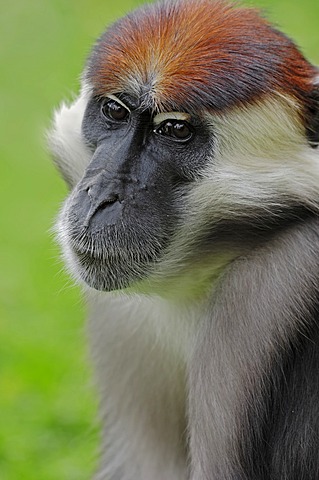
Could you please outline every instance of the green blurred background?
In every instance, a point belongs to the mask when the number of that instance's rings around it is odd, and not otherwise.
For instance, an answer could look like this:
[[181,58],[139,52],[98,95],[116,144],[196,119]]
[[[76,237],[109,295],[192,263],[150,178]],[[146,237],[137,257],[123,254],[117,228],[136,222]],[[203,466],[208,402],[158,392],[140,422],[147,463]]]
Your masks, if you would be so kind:
[[[95,418],[96,403],[87,359],[84,316],[79,293],[63,271],[58,251],[50,233],[53,220],[66,192],[65,187],[55,171],[45,150],[44,130],[49,124],[53,109],[63,99],[72,99],[79,86],[78,80],[84,60],[93,41],[106,25],[141,2],[130,0],[6,0],[0,0],[0,235],[0,480],[82,480],[90,478],[97,460],[98,428]],[[319,64],[319,0],[258,0],[245,3],[264,7],[269,17],[296,40],[308,57]]]

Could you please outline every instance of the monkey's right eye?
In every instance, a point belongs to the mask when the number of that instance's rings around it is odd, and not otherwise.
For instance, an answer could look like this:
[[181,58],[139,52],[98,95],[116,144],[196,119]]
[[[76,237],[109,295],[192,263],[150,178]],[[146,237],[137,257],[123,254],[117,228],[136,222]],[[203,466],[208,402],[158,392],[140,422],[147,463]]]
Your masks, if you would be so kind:
[[102,114],[106,119],[110,119],[115,121],[120,122],[126,121],[129,115],[129,110],[119,103],[112,99],[107,99],[102,103],[101,110]]

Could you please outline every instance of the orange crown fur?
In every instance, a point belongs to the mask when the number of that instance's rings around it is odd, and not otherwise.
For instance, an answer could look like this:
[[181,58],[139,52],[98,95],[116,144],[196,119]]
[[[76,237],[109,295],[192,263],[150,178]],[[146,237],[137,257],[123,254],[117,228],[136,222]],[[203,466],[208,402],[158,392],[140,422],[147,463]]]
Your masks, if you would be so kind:
[[94,48],[88,63],[87,78],[93,86],[96,95],[129,93],[143,99],[144,107],[159,111],[176,109],[191,110],[205,107],[211,109],[218,110],[253,101],[274,90],[287,94],[304,101],[312,87],[315,70],[286,36],[275,29],[253,9],[237,7],[221,0],[165,0],[158,3],[144,6],[120,20],[104,33]]

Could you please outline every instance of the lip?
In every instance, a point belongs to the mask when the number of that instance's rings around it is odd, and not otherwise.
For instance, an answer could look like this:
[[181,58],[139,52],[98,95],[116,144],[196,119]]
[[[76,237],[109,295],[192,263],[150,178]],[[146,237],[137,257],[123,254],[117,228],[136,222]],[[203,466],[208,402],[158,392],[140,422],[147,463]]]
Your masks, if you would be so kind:
[[76,257],[78,266],[77,273],[83,282],[90,287],[98,291],[105,291],[105,292],[125,289],[144,278],[149,274],[152,258],[144,258],[143,262],[135,263],[127,254],[121,255],[121,250],[108,252],[106,256],[101,256],[93,252],[86,249],[74,247],[73,252]]

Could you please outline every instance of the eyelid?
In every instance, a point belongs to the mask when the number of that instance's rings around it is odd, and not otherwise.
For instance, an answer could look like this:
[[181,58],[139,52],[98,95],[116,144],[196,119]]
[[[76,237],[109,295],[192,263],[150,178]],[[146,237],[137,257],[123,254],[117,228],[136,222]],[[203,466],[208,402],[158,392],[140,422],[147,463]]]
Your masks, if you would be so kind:
[[188,123],[191,119],[191,115],[184,112],[164,112],[166,113],[161,113],[154,116],[153,121],[153,125],[157,126],[164,122],[168,120],[175,120],[188,121]]
[[109,94],[105,97],[116,102],[122,106],[130,113],[131,113],[131,112],[130,108],[126,105],[118,98],[115,95]]

